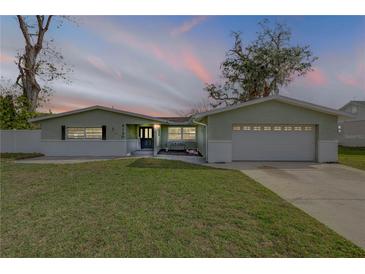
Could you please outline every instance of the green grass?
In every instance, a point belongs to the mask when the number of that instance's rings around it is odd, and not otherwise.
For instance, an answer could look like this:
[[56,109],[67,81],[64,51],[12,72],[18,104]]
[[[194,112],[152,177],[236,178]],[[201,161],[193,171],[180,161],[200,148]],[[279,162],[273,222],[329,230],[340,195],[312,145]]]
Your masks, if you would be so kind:
[[16,164],[11,160],[3,160],[1,164],[1,257],[8,257],[365,257],[365,252],[306,214],[288,203],[267,189],[238,171],[216,169],[174,161],[141,158],[60,165]]
[[360,169],[365,170],[365,148],[361,148],[343,147],[339,146],[339,162],[342,164],[350,166],[356,168]]
[[0,153],[0,158],[5,159],[11,159],[15,160],[26,159],[33,158],[37,157],[44,156],[43,154],[39,153]]

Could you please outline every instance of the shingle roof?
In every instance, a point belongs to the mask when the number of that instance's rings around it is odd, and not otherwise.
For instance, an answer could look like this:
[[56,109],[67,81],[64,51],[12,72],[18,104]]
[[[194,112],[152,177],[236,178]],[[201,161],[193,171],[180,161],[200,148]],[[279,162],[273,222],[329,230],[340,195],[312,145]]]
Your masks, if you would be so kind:
[[167,121],[154,117],[137,113],[130,112],[107,107],[103,106],[96,105],[90,107],[79,109],[74,110],[61,113],[44,116],[34,118],[29,120],[31,122],[36,122],[49,119],[53,119],[59,117],[61,117],[93,110],[98,110],[96,109],[117,113],[128,115],[145,119],[162,122],[167,122]]
[[[353,117],[347,113],[342,111],[329,108],[283,96],[277,95],[263,98],[256,99],[232,106],[229,106],[224,108],[214,109],[210,111],[197,114],[191,117],[154,117],[146,115],[106,107],[98,105],[81,109],[45,116],[30,119],[30,122],[36,122],[79,113],[92,110],[99,109],[112,112],[133,116],[150,120],[162,123],[171,124],[185,124],[189,123],[195,119],[200,119],[206,116],[235,109],[260,103],[272,100],[276,100],[293,105],[333,115],[348,117]],[[365,103],[365,101],[355,101],[358,102]]]
[[345,108],[347,106],[352,104],[365,106],[365,101],[356,100],[352,100],[350,101],[344,105],[340,108],[339,109],[341,110]]
[[178,123],[186,123],[190,121],[191,117],[156,117],[156,118],[169,121],[169,122]]
[[349,117],[353,117],[347,113],[343,111],[338,110],[322,106],[307,102],[280,95],[274,95],[270,96],[256,99],[245,102],[231,106],[228,106],[223,108],[213,109],[213,110],[197,114],[192,118],[200,119],[207,116],[244,107],[268,101],[275,100],[286,103],[292,105],[320,112],[338,116]]

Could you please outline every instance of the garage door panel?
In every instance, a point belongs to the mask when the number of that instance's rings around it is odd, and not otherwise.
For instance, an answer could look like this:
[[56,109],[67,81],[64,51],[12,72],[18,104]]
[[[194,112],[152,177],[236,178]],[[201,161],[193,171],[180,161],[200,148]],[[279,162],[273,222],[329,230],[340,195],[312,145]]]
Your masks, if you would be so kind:
[[275,161],[315,161],[315,133],[314,129],[310,131],[255,131],[251,130],[245,131],[233,131],[232,138],[232,160]]

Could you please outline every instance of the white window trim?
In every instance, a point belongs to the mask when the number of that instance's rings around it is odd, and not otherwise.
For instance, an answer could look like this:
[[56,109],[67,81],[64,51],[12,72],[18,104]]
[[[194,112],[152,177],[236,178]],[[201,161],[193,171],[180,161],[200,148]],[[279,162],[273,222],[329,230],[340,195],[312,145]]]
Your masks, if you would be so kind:
[[[170,141],[191,141],[189,142],[194,141],[195,143],[197,136],[197,132],[196,127],[185,127],[173,126],[169,126],[168,129],[167,136],[167,140]],[[195,137],[191,139],[184,139],[184,128],[194,128],[195,130]],[[172,128],[179,128],[180,130],[180,138],[178,139],[170,139],[169,137],[169,133],[170,135],[169,130]]]
[[[70,126],[72,127],[66,127],[66,139],[69,140],[102,140],[102,127],[84,127]],[[86,129],[88,128],[99,129],[99,128],[101,129],[101,133],[100,138],[87,138],[86,135]],[[82,129],[84,134],[82,138],[75,138],[69,137],[69,130],[70,128],[73,129],[73,128]]]

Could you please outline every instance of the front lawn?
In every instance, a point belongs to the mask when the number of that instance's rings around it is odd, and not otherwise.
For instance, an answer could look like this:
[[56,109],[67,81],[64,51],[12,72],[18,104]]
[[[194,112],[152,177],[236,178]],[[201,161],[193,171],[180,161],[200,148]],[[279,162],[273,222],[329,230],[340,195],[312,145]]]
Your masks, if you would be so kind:
[[364,170],[365,170],[365,148],[361,148],[343,147],[339,146],[339,162],[342,164],[357,168]]
[[8,257],[365,257],[365,252],[306,214],[288,203],[270,191],[238,171],[215,169],[174,161],[138,158],[63,165],[16,164],[11,160],[1,160],[1,257]]

